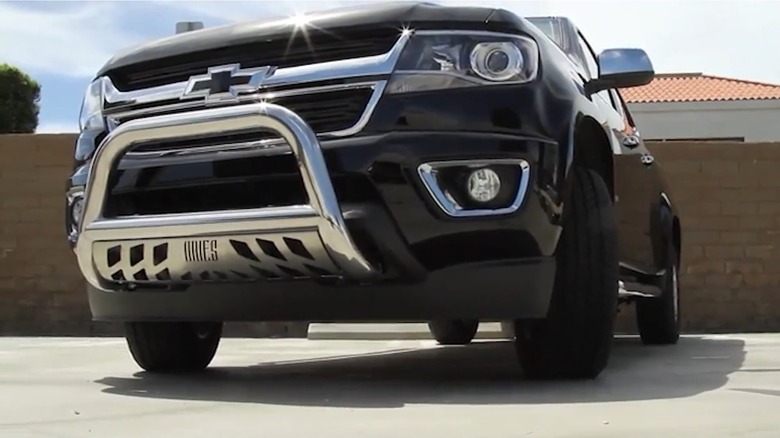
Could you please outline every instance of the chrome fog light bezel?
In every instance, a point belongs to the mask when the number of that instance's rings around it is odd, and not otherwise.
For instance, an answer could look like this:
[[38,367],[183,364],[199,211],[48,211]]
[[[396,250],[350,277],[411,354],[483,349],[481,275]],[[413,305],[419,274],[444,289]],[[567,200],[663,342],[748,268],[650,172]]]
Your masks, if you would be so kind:
[[[420,164],[417,168],[418,175],[428,193],[437,205],[447,216],[460,218],[469,217],[492,216],[511,214],[519,210],[523,203],[529,188],[531,176],[531,170],[529,162],[523,159],[508,158],[510,159],[476,159],[428,162]],[[516,185],[517,189],[511,202],[506,207],[498,208],[466,208],[462,205],[448,192],[441,185],[438,176],[440,170],[449,167],[468,167],[476,170],[491,166],[517,166],[519,170],[519,180]]]
[[[84,191],[84,187],[75,187],[68,190],[66,194],[66,199],[67,203],[66,210],[66,230],[70,241],[75,243],[78,237],[79,229],[83,216]],[[80,203],[82,206],[82,210],[80,214],[75,214],[74,210]]]

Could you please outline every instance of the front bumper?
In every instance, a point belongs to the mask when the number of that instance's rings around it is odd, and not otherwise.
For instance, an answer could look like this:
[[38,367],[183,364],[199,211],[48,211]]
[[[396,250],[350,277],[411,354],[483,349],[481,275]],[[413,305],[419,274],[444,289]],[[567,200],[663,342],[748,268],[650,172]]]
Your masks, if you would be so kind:
[[[204,110],[171,116],[162,116],[130,122],[119,127],[104,140],[93,159],[84,196],[84,206],[75,249],[81,271],[90,285],[99,290],[108,291],[120,289],[123,284],[142,284],[148,282],[182,283],[202,281],[249,281],[273,276],[298,277],[343,275],[358,281],[367,280],[378,273],[356,247],[347,230],[316,136],[300,117],[283,107],[270,104],[254,104],[225,108]],[[309,204],[284,207],[107,218],[103,215],[110,182],[115,179],[115,170],[122,156],[139,142],[152,139],[167,139],[207,134],[239,132],[249,129],[265,129],[277,132],[286,140],[298,162]]]
[[341,321],[423,321],[466,318],[476,318],[486,321],[543,318],[547,314],[555,275],[555,259],[547,257],[465,264],[438,270],[429,274],[424,281],[412,284],[387,283],[366,285],[329,285],[309,281],[252,283],[222,283],[218,284],[196,283],[182,291],[163,291],[146,289],[123,292],[109,292],[87,287],[90,308],[94,319],[102,321],[298,321],[320,322]]
[[[84,211],[74,249],[82,272],[87,280],[92,314],[98,320],[214,319],[219,320],[421,320],[448,317],[516,318],[545,316],[555,273],[554,253],[560,231],[555,219],[554,193],[560,160],[555,145],[538,139],[502,134],[474,133],[408,132],[369,135],[320,143],[300,117],[283,107],[267,104],[253,104],[131,121],[120,126],[104,140],[91,162],[85,193]],[[308,202],[289,206],[225,209],[187,213],[172,209],[156,214],[107,214],[111,190],[128,178],[135,187],[143,173],[117,170],[123,155],[137,143],[153,139],[174,139],[208,134],[236,132],[266,128],[278,132],[289,144]],[[509,208],[487,216],[451,214],[419,171],[432,163],[456,163],[464,161],[521,164],[516,195]],[[345,187],[333,184],[345,175],[358,175],[374,195],[344,196]],[[204,161],[198,166],[253,165],[260,162],[244,157],[240,160]]]

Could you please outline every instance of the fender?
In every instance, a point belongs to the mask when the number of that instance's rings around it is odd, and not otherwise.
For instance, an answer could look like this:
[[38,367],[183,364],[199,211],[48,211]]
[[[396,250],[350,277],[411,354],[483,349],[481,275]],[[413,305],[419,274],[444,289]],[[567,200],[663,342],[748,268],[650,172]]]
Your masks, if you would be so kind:
[[615,188],[614,173],[614,159],[615,147],[619,148],[604,127],[604,121],[600,120],[594,105],[588,100],[586,105],[582,103],[583,97],[575,106],[566,132],[566,138],[558,144],[564,145],[561,155],[562,162],[561,169],[563,173],[560,179],[564,184],[558,189],[563,200],[569,186],[569,177],[571,166],[577,164],[597,171],[603,178],[614,201]]

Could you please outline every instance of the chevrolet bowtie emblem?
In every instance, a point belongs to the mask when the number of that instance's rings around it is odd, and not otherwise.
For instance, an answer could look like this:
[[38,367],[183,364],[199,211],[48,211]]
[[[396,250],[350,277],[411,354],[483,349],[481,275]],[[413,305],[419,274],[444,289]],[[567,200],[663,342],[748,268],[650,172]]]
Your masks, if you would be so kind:
[[210,67],[207,74],[191,76],[185,89],[180,99],[204,98],[209,103],[236,100],[240,94],[252,93],[259,90],[264,80],[274,74],[276,67],[268,66],[254,68],[240,69],[240,64]]

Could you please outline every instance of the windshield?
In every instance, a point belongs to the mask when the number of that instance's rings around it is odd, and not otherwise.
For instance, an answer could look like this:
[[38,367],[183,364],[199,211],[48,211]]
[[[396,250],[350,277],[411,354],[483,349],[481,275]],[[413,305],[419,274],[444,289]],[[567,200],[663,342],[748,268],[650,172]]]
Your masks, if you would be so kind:
[[528,17],[526,19],[540,29],[547,36],[555,42],[558,46],[563,47],[563,38],[560,25],[560,20],[556,17]]

